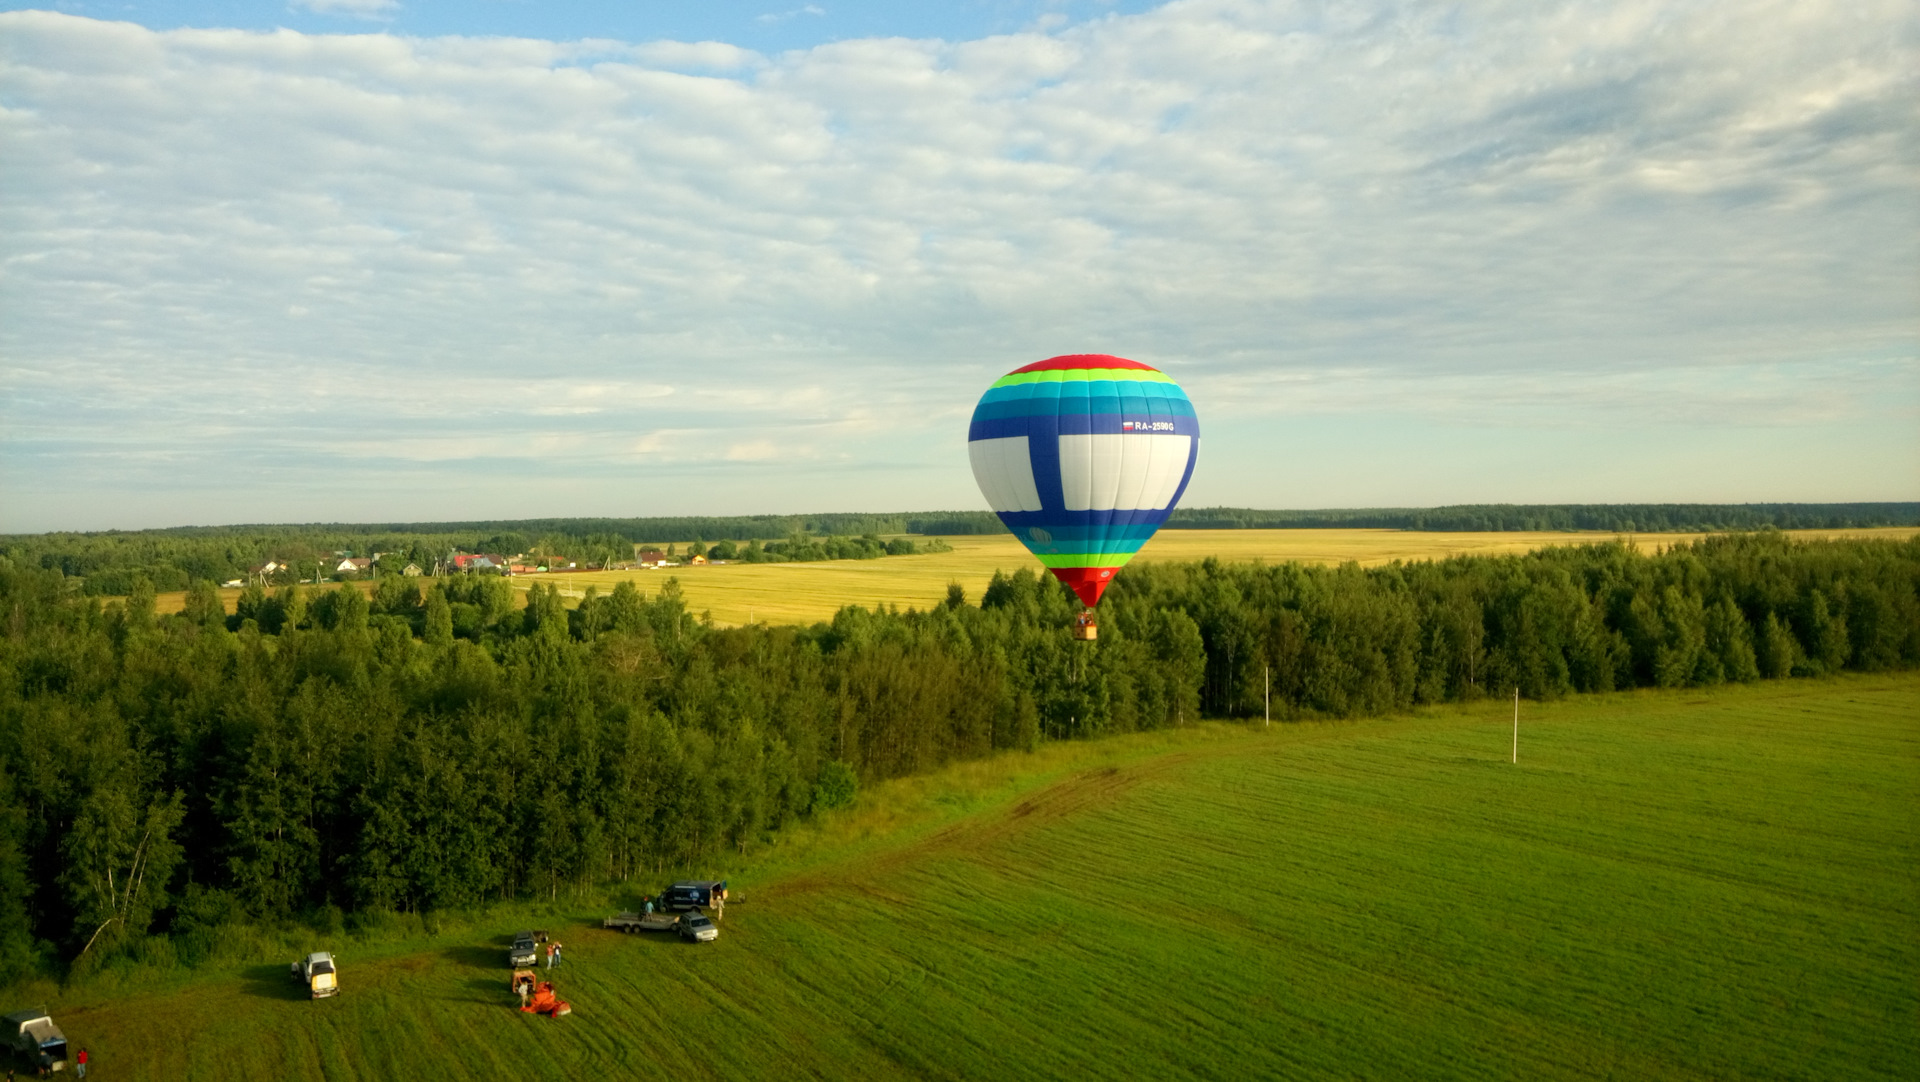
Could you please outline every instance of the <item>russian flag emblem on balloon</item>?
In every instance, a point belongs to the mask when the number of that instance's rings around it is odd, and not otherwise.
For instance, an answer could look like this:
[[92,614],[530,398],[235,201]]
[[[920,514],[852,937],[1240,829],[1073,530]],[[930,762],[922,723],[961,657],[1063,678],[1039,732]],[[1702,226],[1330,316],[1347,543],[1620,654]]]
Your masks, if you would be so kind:
[[1141,362],[1100,354],[1058,356],[1016,369],[994,383],[977,405],[970,424],[968,449],[975,478],[994,512],[1022,543],[1090,608],[1096,606],[1107,584],[1169,517],[1192,476],[1200,442],[1196,413],[1183,390],[1164,373]]

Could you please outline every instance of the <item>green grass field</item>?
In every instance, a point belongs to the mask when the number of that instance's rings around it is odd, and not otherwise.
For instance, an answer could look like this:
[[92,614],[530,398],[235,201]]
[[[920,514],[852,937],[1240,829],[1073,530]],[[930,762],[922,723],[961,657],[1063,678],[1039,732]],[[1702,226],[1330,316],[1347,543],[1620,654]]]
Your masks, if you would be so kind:
[[[740,894],[713,946],[600,932],[597,905],[564,903],[535,918],[500,911],[469,928],[382,946],[310,939],[342,955],[344,994],[315,1004],[296,997],[280,957],[141,984],[99,984],[40,996],[109,1079],[1046,1078],[1908,1078],[1919,1059],[1920,676],[1901,675],[1523,703],[1519,765],[1509,764],[1509,707],[1497,702],[1377,721],[1244,728],[1224,725],[1045,749],[873,789],[857,807],[726,870]],[[510,1010],[502,947],[517,924],[535,919],[568,945],[558,985],[576,1013],[551,1021]]]

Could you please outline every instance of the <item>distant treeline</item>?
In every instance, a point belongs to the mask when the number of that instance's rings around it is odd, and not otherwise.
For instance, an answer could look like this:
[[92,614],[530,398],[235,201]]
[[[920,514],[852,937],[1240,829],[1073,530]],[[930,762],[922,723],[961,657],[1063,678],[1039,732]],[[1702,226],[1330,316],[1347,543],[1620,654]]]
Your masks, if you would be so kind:
[[791,822],[849,800],[854,777],[869,781],[1060,740],[1260,714],[1269,677],[1276,717],[1352,716],[1521,691],[1527,697],[1920,667],[1920,540],[1809,542],[1768,533],[1717,537],[1648,556],[1616,543],[1376,568],[1159,563],[1129,568],[1106,594],[1097,643],[1070,637],[1078,604],[1060,584],[1025,572],[995,578],[976,605],[957,589],[929,612],[843,610],[828,625],[719,629],[690,616],[672,580],[649,598],[628,582],[569,611],[552,587],[535,587],[523,609],[501,578],[383,579],[370,597],[357,587],[249,589],[230,616],[207,581],[194,584],[182,613],[158,618],[144,580],[124,603],[103,604],[58,571],[0,558],[0,981],[37,968],[55,973],[122,955],[194,961],[231,922],[350,921],[359,913],[453,907],[709,866]]
[[[827,516],[811,521],[820,529],[769,532],[785,519],[628,520],[638,527],[622,533],[599,529],[602,519],[476,524],[191,527],[131,532],[68,533],[0,536],[0,556],[17,563],[59,570],[91,595],[125,597],[139,578],[161,592],[185,590],[192,581],[226,582],[245,578],[270,561],[283,565],[275,581],[324,579],[398,573],[410,563],[430,573],[456,552],[527,556],[543,562],[553,557],[595,567],[633,560],[635,544],[686,542],[686,552],[751,562],[792,562],[835,559],[861,559],[949,550],[936,540],[883,539],[872,529],[842,537],[824,527],[852,523],[859,516]],[[369,557],[385,553],[378,570],[342,576],[334,571],[343,557]],[[721,523],[712,532],[659,526],[663,523]]]
[[[453,551],[562,557],[594,566],[631,559],[634,544],[762,542],[752,546],[726,545],[727,559],[776,560],[842,558],[912,551],[878,539],[884,535],[988,535],[1006,532],[993,513],[958,511],[884,515],[847,513],[798,516],[531,519],[450,523],[262,525],[0,536],[0,555],[18,564],[59,570],[96,596],[125,596],[139,576],[161,591],[183,591],[192,580],[230,581],[271,560],[289,564],[294,578],[329,577],[340,556],[392,555],[383,565],[389,573],[412,562],[428,570]],[[1166,529],[1383,528],[1432,531],[1597,530],[1629,533],[1920,526],[1920,503],[1645,505],[1478,505],[1421,509],[1271,511],[1236,508],[1176,509]],[[920,542],[918,552],[939,551]]]
[[1275,511],[1225,507],[1176,509],[1165,529],[1201,529],[1374,528],[1445,532],[1564,531],[1603,531],[1630,533],[1748,531],[1763,529],[1839,529],[1920,525],[1920,502],[1882,502],[1835,504],[1729,504],[1466,505],[1429,508]]

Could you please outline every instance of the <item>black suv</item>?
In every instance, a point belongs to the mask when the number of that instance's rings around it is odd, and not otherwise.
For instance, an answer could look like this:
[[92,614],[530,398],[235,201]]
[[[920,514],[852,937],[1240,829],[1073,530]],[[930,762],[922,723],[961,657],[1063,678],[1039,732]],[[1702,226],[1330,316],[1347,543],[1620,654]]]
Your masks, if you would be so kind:
[[509,950],[509,967],[529,967],[536,964],[538,957],[538,948],[532,932],[528,931],[517,934]]

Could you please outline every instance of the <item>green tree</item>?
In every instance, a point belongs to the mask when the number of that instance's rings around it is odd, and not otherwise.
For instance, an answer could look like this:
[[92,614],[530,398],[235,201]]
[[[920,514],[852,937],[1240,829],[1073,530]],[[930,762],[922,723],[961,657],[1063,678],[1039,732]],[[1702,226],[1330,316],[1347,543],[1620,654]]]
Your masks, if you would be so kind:
[[858,793],[858,777],[849,765],[839,760],[832,760],[823,766],[814,788],[812,805],[815,810],[830,810],[846,807],[852,804]]
[[185,596],[182,615],[190,623],[203,628],[224,627],[227,615],[214,583],[208,580],[194,580]]
[[1815,675],[1836,672],[1843,668],[1850,652],[1846,623],[1831,610],[1827,595],[1818,589],[1810,590],[1805,606],[1804,627],[1799,637],[1802,643],[1808,669]]
[[444,589],[436,587],[428,594],[425,610],[424,638],[429,645],[442,648],[451,646],[454,638],[454,631],[451,606],[448,601]]

